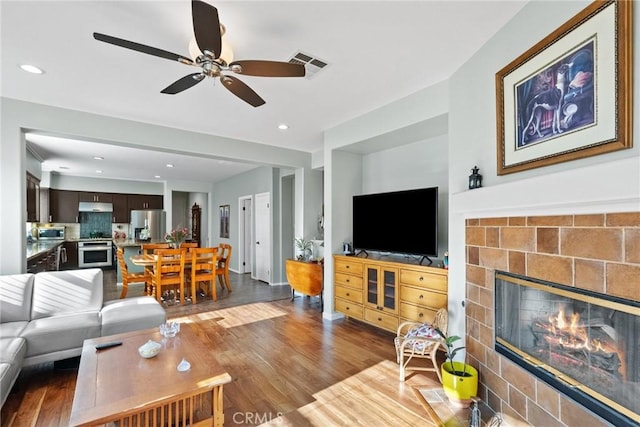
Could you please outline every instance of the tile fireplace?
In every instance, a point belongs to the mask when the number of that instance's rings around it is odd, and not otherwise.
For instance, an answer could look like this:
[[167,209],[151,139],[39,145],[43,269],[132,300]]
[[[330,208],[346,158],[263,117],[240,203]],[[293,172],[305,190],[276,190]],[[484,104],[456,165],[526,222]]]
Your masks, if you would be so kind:
[[639,302],[575,288],[501,271],[495,271],[495,350],[566,395],[589,408],[604,419],[618,426],[631,426],[640,424],[640,312]]
[[[607,213],[475,218],[466,219],[465,241],[466,247],[466,347],[468,360],[479,372],[479,395],[494,411],[503,413],[506,418],[529,425],[550,427],[627,425],[622,417],[620,422],[604,418],[603,410],[621,413],[632,412],[627,419],[637,420],[640,410],[625,396],[640,396],[635,383],[640,365],[637,347],[640,336],[640,328],[624,327],[621,319],[627,318],[628,309],[610,304],[622,302],[636,314],[640,303],[640,211]],[[545,347],[536,350],[533,342],[546,343],[549,350],[552,341],[560,339],[543,331],[552,326],[558,329],[559,318],[570,325],[574,311],[581,317],[573,322],[589,326],[590,335],[599,334],[609,346],[614,341],[618,349],[590,355],[584,369],[569,369],[575,354],[544,353]],[[498,299],[496,274],[506,273],[527,281],[525,303],[534,305],[518,315],[515,310],[520,301],[508,293]],[[583,386],[575,387],[576,382],[589,382],[576,373],[587,375],[590,371],[599,373],[602,381],[618,382],[622,390],[609,390],[605,387],[589,386],[604,398],[597,404]],[[513,319],[523,318],[530,322],[527,326],[508,318],[506,328],[498,324],[502,319],[497,317],[498,309],[505,309]],[[569,365],[551,372],[541,368],[559,360]],[[519,354],[500,341],[527,348]],[[609,366],[608,370],[590,367],[597,365]],[[553,385],[550,380],[560,376],[560,382]],[[571,294],[557,294],[557,290],[568,290]],[[525,294],[519,282],[517,293]],[[621,406],[608,405],[607,398]],[[546,288],[535,288],[543,284],[554,284]],[[596,295],[600,305],[591,300]],[[505,352],[496,350],[502,344]],[[535,321],[536,335],[532,332]],[[636,347],[635,351],[624,346]]]

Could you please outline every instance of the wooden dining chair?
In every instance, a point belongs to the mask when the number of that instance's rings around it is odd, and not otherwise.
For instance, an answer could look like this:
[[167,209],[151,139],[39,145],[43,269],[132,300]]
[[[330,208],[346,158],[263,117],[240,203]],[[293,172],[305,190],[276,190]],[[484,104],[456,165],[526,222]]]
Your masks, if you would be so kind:
[[180,297],[180,304],[184,305],[184,274],[185,270],[186,248],[180,249],[156,249],[154,252],[157,258],[155,263],[151,281],[152,285],[155,289],[155,295],[158,302],[162,302],[162,287],[172,285],[175,289],[177,286]]
[[141,247],[142,254],[146,255],[151,254],[153,254],[156,249],[170,249],[170,247],[169,243],[149,243],[147,244],[142,244]]
[[218,265],[216,271],[217,276],[222,289],[224,290],[225,288],[230,292],[232,291],[230,282],[229,277],[229,265],[232,252],[232,245],[223,243],[218,245]]
[[191,297],[194,304],[197,302],[197,283],[208,282],[208,287],[213,300],[217,302],[216,275],[217,257],[218,247],[212,247],[210,248],[190,248],[189,252],[191,259],[190,279]]
[[146,269],[142,272],[138,273],[129,273],[127,264],[124,258],[124,252],[123,248],[117,248],[117,258],[121,273],[122,277],[122,290],[120,296],[120,300],[126,297],[128,291],[128,287],[129,283],[144,282],[145,286],[144,293],[148,294],[151,283],[151,277],[149,273]]
[[185,248],[189,249],[194,248],[198,248],[198,243],[194,242],[182,242],[179,247],[181,248]]

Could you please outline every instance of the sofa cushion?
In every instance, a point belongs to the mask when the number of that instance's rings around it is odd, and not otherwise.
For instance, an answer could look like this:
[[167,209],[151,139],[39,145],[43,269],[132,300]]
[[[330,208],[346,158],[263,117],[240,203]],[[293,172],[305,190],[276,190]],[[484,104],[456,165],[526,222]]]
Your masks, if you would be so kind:
[[5,338],[15,337],[19,337],[26,326],[28,325],[28,321],[15,321],[17,322],[0,323],[0,337]]
[[17,275],[10,275],[0,276],[0,323],[22,321],[30,321],[32,295],[34,279],[34,274],[19,274]]
[[106,302],[101,312],[102,326],[102,336],[110,335],[144,329],[157,327],[166,321],[166,313],[161,304],[159,304],[155,298],[148,296],[130,298],[115,300]]
[[84,269],[63,271],[43,272],[39,273],[35,276],[33,294],[33,301],[31,315],[31,319],[39,319],[53,316],[77,313],[97,312],[101,309],[103,301],[103,271],[95,267],[94,269]]
[[26,341],[22,338],[0,338],[0,363],[17,363],[20,365],[26,354]]
[[81,348],[85,339],[95,338],[100,336],[101,329],[99,311],[48,317],[34,320],[29,323],[21,335],[27,342],[27,357],[50,353],[68,349]]
[[20,338],[2,338],[0,341],[0,405],[3,405],[21,370],[26,353],[26,344],[24,339]]

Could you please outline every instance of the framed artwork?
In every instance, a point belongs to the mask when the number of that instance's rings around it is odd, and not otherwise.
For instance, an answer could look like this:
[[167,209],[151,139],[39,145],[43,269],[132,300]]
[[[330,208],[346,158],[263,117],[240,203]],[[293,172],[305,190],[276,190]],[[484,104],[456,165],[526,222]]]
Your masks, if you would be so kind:
[[229,238],[229,229],[230,209],[230,205],[219,205],[220,223],[220,238]]
[[632,147],[632,1],[595,1],[551,34],[496,73],[497,131],[497,174],[502,175]]

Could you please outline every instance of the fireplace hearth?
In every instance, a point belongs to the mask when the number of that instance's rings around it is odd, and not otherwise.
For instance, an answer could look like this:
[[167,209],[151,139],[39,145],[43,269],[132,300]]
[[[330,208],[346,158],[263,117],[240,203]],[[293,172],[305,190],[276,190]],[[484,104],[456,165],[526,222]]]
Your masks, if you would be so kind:
[[614,425],[633,426],[640,424],[640,328],[640,302],[629,300],[505,272],[495,271],[495,350]]

